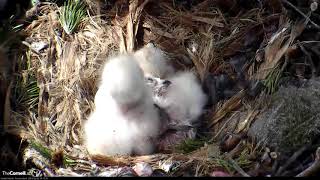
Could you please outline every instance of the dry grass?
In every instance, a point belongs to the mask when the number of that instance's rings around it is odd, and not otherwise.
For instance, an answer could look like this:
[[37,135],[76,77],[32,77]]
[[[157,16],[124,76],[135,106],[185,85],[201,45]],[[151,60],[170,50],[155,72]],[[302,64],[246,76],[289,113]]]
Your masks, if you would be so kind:
[[[268,16],[259,9],[254,9],[235,17],[226,17],[215,4],[208,1],[201,3],[189,10],[182,10],[169,1],[158,2],[148,0],[142,1],[135,0],[130,3],[119,1],[111,8],[106,6],[100,1],[86,1],[88,6],[88,15],[75,33],[67,35],[63,30],[59,22],[59,8],[56,4],[46,3],[39,8],[40,16],[31,23],[25,30],[28,37],[26,41],[30,44],[37,42],[44,42],[49,46],[41,52],[30,51],[30,65],[29,72],[35,75],[39,90],[39,102],[36,110],[30,109],[12,113],[11,119],[22,122],[18,127],[24,127],[23,136],[30,141],[38,143],[54,152],[63,149],[64,154],[75,162],[86,161],[92,159],[105,165],[132,165],[140,160],[156,165],[158,161],[172,158],[183,163],[179,171],[192,167],[198,176],[207,175],[218,165],[208,158],[207,148],[203,148],[187,155],[177,154],[159,154],[150,156],[136,157],[89,157],[82,145],[82,126],[93,108],[93,100],[99,78],[99,70],[108,57],[117,52],[133,51],[152,40],[170,55],[172,61],[182,68],[194,69],[202,81],[206,72],[218,73],[223,72],[234,75],[233,71],[230,66],[225,60],[242,48],[243,43],[251,40],[246,35],[249,31],[255,39],[262,31],[263,23],[279,18],[279,16]],[[229,112],[239,108],[242,104],[243,90],[228,101],[209,118],[209,124],[214,125],[221,122]],[[257,115],[257,111],[251,111],[247,117],[249,123]],[[90,170],[90,165],[83,164],[83,169]],[[245,124],[238,131],[245,129]],[[255,74],[256,69],[252,68]],[[272,63],[266,61],[265,64]]]

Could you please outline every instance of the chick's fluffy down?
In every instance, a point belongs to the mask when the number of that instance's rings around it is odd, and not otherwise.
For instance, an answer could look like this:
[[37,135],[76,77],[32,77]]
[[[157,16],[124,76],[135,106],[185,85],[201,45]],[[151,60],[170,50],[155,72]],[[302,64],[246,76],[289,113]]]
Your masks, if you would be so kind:
[[[128,155],[133,153],[140,154],[150,154],[153,150],[153,143],[151,140],[158,134],[159,128],[159,115],[157,109],[154,107],[150,89],[145,84],[142,71],[132,56],[126,55],[121,55],[110,59],[103,69],[102,77],[100,85],[95,97],[95,109],[89,117],[84,127],[85,133],[85,140],[86,146],[90,154],[110,155],[114,155],[118,154],[123,155]],[[133,103],[136,105],[124,114],[122,108]]]
[[149,76],[162,78],[166,78],[174,73],[174,69],[173,68],[170,64],[168,58],[162,50],[156,47],[151,43],[149,43],[144,47],[135,52],[134,55],[139,65],[142,69],[144,73],[145,76]]
[[170,78],[171,84],[168,88],[166,94],[162,97],[158,97],[154,99],[157,105],[166,110],[169,115],[171,119],[174,123],[182,125],[182,124],[189,125],[194,122],[198,120],[199,116],[202,114],[203,108],[206,102],[206,96],[197,80],[196,76],[191,72],[181,72]]

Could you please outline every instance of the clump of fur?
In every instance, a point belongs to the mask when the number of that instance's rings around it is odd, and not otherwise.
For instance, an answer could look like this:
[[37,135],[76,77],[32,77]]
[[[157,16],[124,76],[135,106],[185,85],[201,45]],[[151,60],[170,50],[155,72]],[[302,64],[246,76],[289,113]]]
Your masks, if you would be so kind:
[[106,64],[103,70],[100,85],[95,97],[95,111],[93,111],[85,125],[85,138],[87,150],[90,154],[113,155],[149,154],[154,151],[153,138],[157,136],[159,132],[159,115],[157,109],[154,107],[150,89],[146,85],[142,71],[132,56],[126,55],[120,55],[110,59]]
[[134,57],[135,57],[139,65],[142,69],[146,77],[151,76],[151,77],[166,78],[173,74],[174,73],[174,69],[173,68],[169,63],[168,58],[162,50],[156,47],[151,43],[148,43],[146,46],[140,49],[134,53]]

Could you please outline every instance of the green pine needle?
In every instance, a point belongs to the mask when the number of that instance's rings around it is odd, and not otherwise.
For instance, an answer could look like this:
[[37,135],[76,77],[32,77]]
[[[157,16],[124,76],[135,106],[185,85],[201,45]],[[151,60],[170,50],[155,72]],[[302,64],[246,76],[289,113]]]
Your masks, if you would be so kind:
[[67,34],[72,34],[76,29],[80,23],[86,16],[86,7],[83,1],[77,0],[67,0],[64,5],[61,9],[59,18],[61,25]]
[[27,57],[25,58],[21,58],[21,62],[20,60],[18,64],[18,69],[21,73],[14,78],[16,78],[15,82],[14,91],[12,98],[15,105],[19,110],[26,110],[37,109],[39,98],[40,89],[39,89],[35,73],[33,71],[30,67],[30,62],[31,60],[30,55],[30,51],[28,51],[24,57]]
[[267,77],[263,82],[263,83],[266,88],[267,93],[269,94],[273,94],[278,89],[279,83],[280,78],[282,74],[282,70],[278,66],[274,68],[267,76]]
[[52,154],[53,152],[49,149],[41,145],[41,144],[34,141],[31,141],[30,144],[31,147],[33,148],[43,156],[48,159],[51,159],[52,158]]
[[[53,151],[50,149],[41,145],[41,144],[34,141],[30,141],[30,146],[38,152],[44,157],[50,160],[52,159]],[[65,155],[63,155],[63,166],[68,166],[75,165],[76,163],[76,161]]]
[[203,147],[206,141],[206,139],[187,139],[185,140],[179,144],[177,145],[175,149],[179,152],[184,153],[189,153],[202,147]]

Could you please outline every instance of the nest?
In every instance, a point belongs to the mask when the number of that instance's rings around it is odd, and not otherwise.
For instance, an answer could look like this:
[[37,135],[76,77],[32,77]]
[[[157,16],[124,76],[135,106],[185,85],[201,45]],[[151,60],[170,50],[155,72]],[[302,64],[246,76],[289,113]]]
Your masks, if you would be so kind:
[[[160,161],[169,160],[180,162],[180,167],[171,175],[182,175],[187,170],[191,170],[192,175],[201,176],[209,175],[213,170],[221,168],[229,168],[229,173],[238,173],[246,175],[241,169],[249,166],[250,162],[244,160],[243,153],[251,154],[257,150],[252,143],[244,142],[252,148],[244,148],[243,144],[237,146],[239,152],[233,151],[223,159],[219,148],[214,144],[205,143],[202,147],[188,154],[176,153],[134,157],[90,157],[83,146],[83,125],[94,106],[93,101],[99,78],[99,73],[102,66],[109,57],[118,52],[132,52],[151,41],[168,54],[170,58],[178,68],[195,70],[203,83],[208,73],[217,74],[225,73],[237,80],[242,72],[246,80],[261,80],[268,79],[271,87],[276,79],[271,72],[279,72],[294,46],[296,39],[302,32],[306,25],[306,21],[293,22],[288,19],[280,3],[267,3],[262,5],[269,8],[263,9],[254,4],[251,8],[232,0],[218,1],[207,0],[196,3],[189,7],[181,2],[171,1],[163,1],[159,2],[146,0],[142,1],[135,0],[130,2],[120,1],[105,3],[101,1],[86,1],[88,15],[80,24],[74,33],[69,35],[65,33],[59,22],[59,6],[54,3],[44,3],[26,12],[37,16],[23,31],[27,37],[24,41],[25,49],[18,64],[28,64],[27,68],[19,68],[17,79],[27,83],[36,82],[35,90],[39,96],[33,101],[17,101],[11,105],[18,107],[19,102],[24,108],[11,108],[10,123],[15,123],[13,128],[7,124],[7,131],[17,134],[28,141],[31,145],[26,149],[25,158],[30,160],[49,175],[67,175],[67,171],[58,171],[59,166],[70,167],[72,172],[91,173],[93,162],[101,168],[107,166],[132,166],[138,162],[145,161],[158,168]],[[247,90],[244,88],[236,93],[229,99],[221,101],[214,106],[210,108],[204,121],[213,135],[211,142],[226,136],[229,131],[238,134],[246,132],[264,104],[260,101],[246,97]],[[237,60],[243,58],[247,61],[243,67],[247,70],[237,70],[237,66],[232,65],[232,58]],[[237,123],[232,123],[228,121],[236,114],[235,110],[243,111],[243,115]],[[34,148],[41,153],[33,152]],[[235,138],[238,143],[241,138]],[[237,159],[235,163],[232,158]]]

